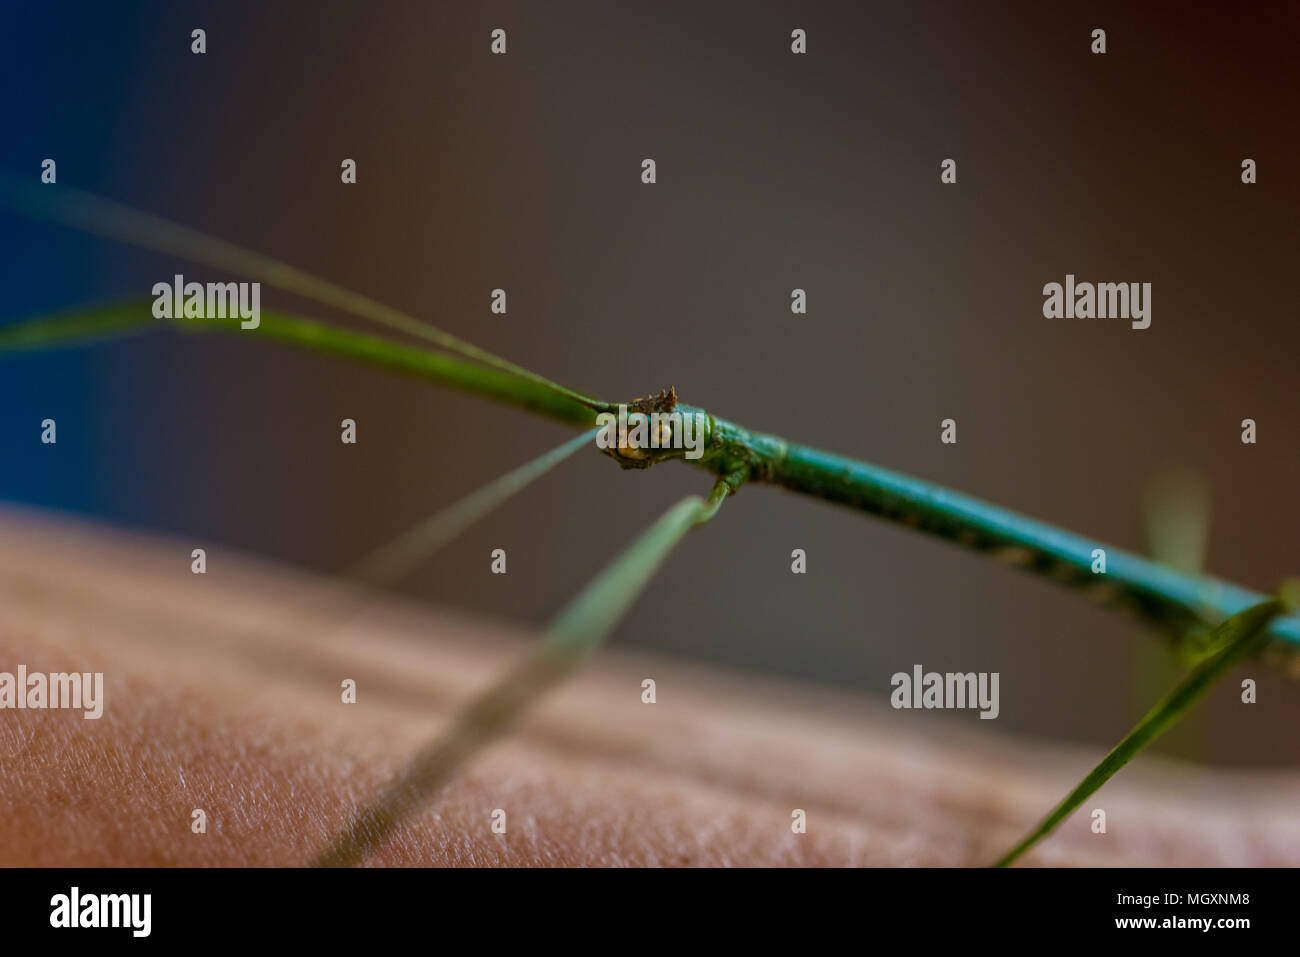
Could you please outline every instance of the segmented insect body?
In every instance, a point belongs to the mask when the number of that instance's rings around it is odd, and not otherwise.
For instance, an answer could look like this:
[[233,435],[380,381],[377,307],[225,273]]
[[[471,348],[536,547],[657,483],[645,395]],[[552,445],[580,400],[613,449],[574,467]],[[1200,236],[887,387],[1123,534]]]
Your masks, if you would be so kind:
[[[712,418],[713,456],[748,456],[753,478],[833,501],[941,537],[1075,589],[1097,603],[1127,610],[1167,628],[1180,643],[1267,599],[1263,594],[1211,577],[1187,575],[1135,554],[1089,539],[937,485],[876,466],[748,430],[716,417]],[[1300,616],[1279,616],[1268,628],[1273,640],[1264,654],[1269,663],[1293,678],[1300,679]],[[1105,553],[1105,572],[1097,572],[1096,553],[1099,548]]]

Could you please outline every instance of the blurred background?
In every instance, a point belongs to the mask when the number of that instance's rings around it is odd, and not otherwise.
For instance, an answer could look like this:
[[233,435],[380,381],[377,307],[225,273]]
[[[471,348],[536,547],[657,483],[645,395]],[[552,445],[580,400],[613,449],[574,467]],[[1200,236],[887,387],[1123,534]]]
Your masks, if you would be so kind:
[[[557,381],[619,400],[674,386],[683,399],[748,426],[915,474],[1131,550],[1147,550],[1143,501],[1165,475],[1190,473],[1210,491],[1209,567],[1220,576],[1264,590],[1300,568],[1296,281],[1300,7],[1142,10],[1121,6],[785,3],[226,3],[6,4],[0,14],[0,167],[37,178],[44,157],[57,160],[59,184],[96,192],[266,253],[416,315]],[[517,411],[347,363],[232,337],[180,338],[165,332],[108,344],[0,359],[0,499],[181,536],[215,555],[235,549],[326,572],[340,570],[422,517],[566,438],[566,429]],[[1110,746],[1177,674],[1154,638],[1073,594],[912,532],[782,491],[752,486],[678,550],[615,636],[620,646],[886,695],[895,670],[1000,671],[999,732]],[[672,467],[625,473],[595,452],[570,461],[472,530],[402,585],[404,595],[515,622],[541,624],[668,504],[709,484],[698,470]],[[0,212],[3,322],[126,297],[146,297],[157,280],[241,278]],[[1225,690],[1163,747],[1220,764],[1294,766],[1300,759],[1300,688],[1258,668],[1259,704],[1245,709]],[[1152,282],[1153,325],[1043,319],[1041,286],[1069,273],[1082,280]],[[351,322],[263,286],[263,305]],[[489,552],[507,549],[509,575],[489,574]],[[939,421],[957,419],[958,445],[939,444]],[[358,420],[358,445],[339,443],[341,418]],[[489,33],[507,29],[508,55],[489,55]],[[39,444],[39,422],[57,419],[58,445]],[[492,288],[507,289],[508,315],[489,313]],[[808,315],[790,314],[792,288],[808,290]],[[940,185],[942,159],[958,161],[958,185]],[[1241,445],[1239,422],[1257,420],[1259,444]],[[790,54],[792,29],[807,30],[809,54]],[[808,575],[789,573],[794,547],[808,552]],[[339,183],[342,159],[358,161],[357,185]],[[1106,29],[1108,53],[1090,54],[1091,30]],[[644,157],[658,162],[658,184],[639,182]],[[1258,184],[1240,183],[1244,157],[1258,162]],[[207,54],[190,53],[192,29],[207,31]],[[896,712],[897,721],[936,721],[937,713]]]

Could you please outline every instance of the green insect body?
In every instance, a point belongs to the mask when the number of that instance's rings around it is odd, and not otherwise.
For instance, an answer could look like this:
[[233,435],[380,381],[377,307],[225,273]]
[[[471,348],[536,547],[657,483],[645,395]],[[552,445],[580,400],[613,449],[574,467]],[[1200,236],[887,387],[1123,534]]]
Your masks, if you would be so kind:
[[[950,541],[1077,590],[1099,604],[1128,611],[1168,629],[1176,641],[1192,643],[1227,618],[1267,599],[1266,595],[1215,578],[1185,574],[1131,552],[1100,543],[950,489],[871,464],[751,431],[710,415],[710,439],[703,462],[733,469],[739,460],[749,464],[751,481],[769,483],[853,508]],[[1272,642],[1265,655],[1272,665],[1300,680],[1300,617],[1292,615],[1275,618],[1268,630]],[[1097,549],[1105,551],[1105,572],[1095,572]],[[1214,651],[1204,648],[1195,657]]]

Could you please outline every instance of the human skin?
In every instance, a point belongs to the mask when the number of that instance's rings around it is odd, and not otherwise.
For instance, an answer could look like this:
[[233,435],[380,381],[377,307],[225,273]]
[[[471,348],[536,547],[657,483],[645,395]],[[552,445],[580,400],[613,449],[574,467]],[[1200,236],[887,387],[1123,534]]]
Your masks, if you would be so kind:
[[[0,671],[103,671],[106,702],[102,719],[86,721],[79,711],[0,710],[0,865],[161,866],[306,865],[461,705],[539,640],[533,634],[393,599],[370,601],[311,576],[209,547],[206,575],[191,574],[190,543],[141,537],[30,513],[0,510]],[[1043,816],[1101,757],[1100,751],[1016,742],[979,721],[923,720],[861,697],[747,678],[612,651],[544,698],[515,731],[475,757],[366,861],[375,865],[984,865],[992,861]],[[1300,774],[1209,770],[1143,755],[1022,861],[1024,865],[1294,865],[1300,862]],[[1092,834],[1089,811],[1106,809],[1108,833]],[[343,679],[356,680],[356,704],[341,701]],[[656,703],[641,702],[644,678],[656,680]],[[807,833],[792,833],[793,810],[806,811]],[[207,833],[191,832],[195,808],[206,811]],[[492,814],[506,811],[506,834],[492,833]]]

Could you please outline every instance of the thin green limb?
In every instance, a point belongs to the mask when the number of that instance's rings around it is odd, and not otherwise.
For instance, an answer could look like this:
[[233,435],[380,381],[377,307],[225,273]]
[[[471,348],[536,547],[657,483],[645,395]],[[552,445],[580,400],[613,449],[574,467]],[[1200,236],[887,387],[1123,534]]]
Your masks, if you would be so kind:
[[585,432],[531,461],[509,472],[432,515],[392,541],[376,549],[343,573],[345,577],[378,588],[395,584],[472,525],[585,446],[593,443],[599,430]]
[[[420,378],[431,379],[460,390],[509,404],[562,421],[589,427],[595,424],[597,412],[588,405],[511,372],[483,367],[440,353],[354,332],[314,320],[263,310],[260,328],[245,333],[347,358],[361,361]],[[180,327],[187,330],[207,331],[218,327],[209,320],[195,320]]]
[[[396,584],[475,523],[592,441],[597,432],[585,432],[438,511],[415,527],[372,551],[365,557],[313,589],[311,594],[293,605],[314,619],[330,621],[330,630],[339,631],[373,605],[381,589]],[[303,615],[292,614],[287,617],[292,621],[302,620]]]
[[160,320],[153,317],[148,299],[8,324],[0,328],[0,353],[70,345],[147,330],[178,330],[187,334],[224,333],[275,341],[376,366],[518,407],[567,423],[588,427],[595,425],[597,413],[588,406],[515,374],[485,367],[448,354],[356,332],[324,322],[263,309],[258,328],[241,330],[238,320],[191,319],[187,320]]
[[[1143,489],[1142,514],[1146,550],[1155,561],[1179,572],[1198,577],[1206,572],[1211,511],[1211,489],[1202,474],[1188,469],[1174,469],[1155,475]],[[1171,643],[1156,644],[1146,629],[1135,637],[1131,651],[1129,692],[1134,720],[1143,715],[1150,702],[1158,698],[1193,666],[1214,651],[1202,645],[1206,630],[1193,630]],[[1187,714],[1162,740],[1163,752],[1202,762],[1209,761],[1206,708]]]
[[1053,829],[1145,747],[1158,737],[1191,708],[1218,679],[1234,666],[1261,650],[1268,637],[1266,626],[1285,607],[1281,601],[1267,600],[1235,615],[1215,629],[1212,639],[1222,647],[1215,655],[1203,661],[1141,720],[1137,725],[1033,831],[995,863],[995,868],[1008,866]]
[[67,187],[34,184],[8,173],[0,174],[0,198],[18,212],[35,219],[53,221],[73,228],[258,280],[283,290],[422,339],[487,366],[527,380],[594,409],[604,407],[595,399],[564,387],[440,329],[361,294],[287,264],[166,219],[93,194]]
[[579,660],[594,651],[651,579],[670,551],[690,529],[711,519],[727,495],[738,483],[738,479],[719,479],[707,501],[692,496],[682,500],[666,513],[580,593],[551,623],[545,645],[553,654]]
[[105,307],[82,309],[69,314],[10,323],[0,326],[0,353],[25,351],[84,344],[140,332],[153,320],[147,304],[128,302]]
[[339,867],[358,864],[450,779],[464,763],[512,727],[534,703],[596,651],[675,546],[690,529],[710,519],[740,478],[719,479],[707,501],[691,496],[674,505],[586,587],[550,624],[546,638],[531,654],[473,700],[453,718],[449,727],[421,750],[372,805],[359,814],[317,859],[317,866]]

